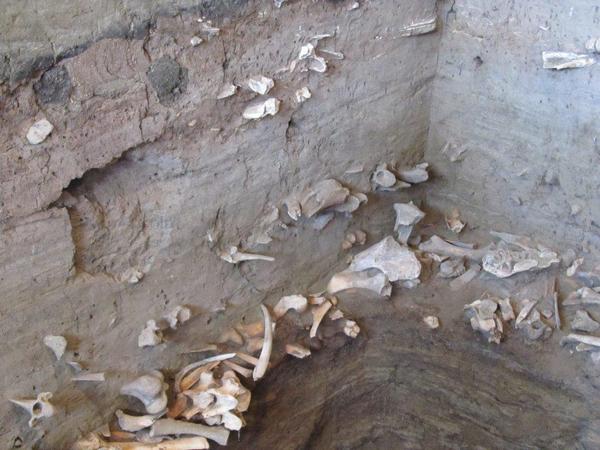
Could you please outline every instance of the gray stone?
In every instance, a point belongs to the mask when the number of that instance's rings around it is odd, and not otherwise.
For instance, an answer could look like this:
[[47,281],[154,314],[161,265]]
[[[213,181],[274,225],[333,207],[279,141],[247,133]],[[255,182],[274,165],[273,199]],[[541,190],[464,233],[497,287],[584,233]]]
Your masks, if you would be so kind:
[[147,74],[149,81],[156,92],[161,102],[167,104],[173,101],[184,92],[188,81],[188,70],[171,58],[167,56],[163,56],[151,64],[148,69]]

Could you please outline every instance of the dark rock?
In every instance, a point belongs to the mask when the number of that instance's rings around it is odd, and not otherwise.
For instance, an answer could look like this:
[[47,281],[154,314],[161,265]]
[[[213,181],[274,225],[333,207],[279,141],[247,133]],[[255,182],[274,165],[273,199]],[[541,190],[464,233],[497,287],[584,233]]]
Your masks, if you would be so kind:
[[148,79],[155,90],[161,103],[169,103],[175,100],[186,88],[188,77],[188,70],[180,65],[174,60],[166,55],[151,64],[147,72]]
[[71,79],[67,70],[64,66],[56,66],[45,72],[39,80],[33,85],[38,101],[43,104],[62,104],[66,103],[70,95],[72,87]]

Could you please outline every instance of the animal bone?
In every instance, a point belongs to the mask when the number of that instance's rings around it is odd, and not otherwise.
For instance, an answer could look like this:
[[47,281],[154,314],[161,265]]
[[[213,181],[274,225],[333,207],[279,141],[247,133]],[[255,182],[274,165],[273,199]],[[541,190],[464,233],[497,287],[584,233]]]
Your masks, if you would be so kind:
[[225,365],[232,369],[241,375],[246,378],[251,378],[252,376],[252,370],[237,364],[230,361],[224,361],[224,365]]
[[35,145],[42,143],[51,133],[54,127],[48,120],[44,118],[34,123],[29,129],[26,135],[26,137],[30,144]]
[[394,227],[394,232],[396,232],[398,239],[401,243],[406,245],[414,226],[425,217],[425,213],[415,206],[412,201],[408,203],[396,203],[393,205],[396,215],[396,219]]
[[360,328],[356,322],[352,320],[346,320],[343,331],[346,335],[352,338],[356,338],[360,332]]
[[436,30],[437,24],[437,19],[434,15],[434,17],[424,20],[420,22],[414,22],[407,26],[402,28],[400,32],[400,36],[407,37],[426,34],[430,33]]
[[574,330],[587,332],[591,333],[596,331],[600,328],[600,324],[591,317],[587,311],[583,310],[577,310],[575,317],[571,324],[571,328]]
[[144,375],[139,377],[133,381],[123,386],[120,391],[121,394],[134,397],[143,403],[148,414],[156,414],[163,411],[167,405],[167,399],[166,390],[168,386],[164,381],[164,377],[160,371],[152,371],[151,374]]
[[205,392],[211,395],[214,397],[214,401],[201,413],[204,418],[209,417],[219,416],[226,412],[233,410],[237,407],[238,401],[235,396],[220,392],[215,389],[210,389]]
[[600,38],[592,38],[587,41],[586,40],[585,46],[586,50],[587,50],[594,53],[600,53]]
[[497,302],[499,306],[501,311],[502,319],[507,322],[508,322],[515,319],[515,315],[509,298],[504,298],[506,299],[498,299]]
[[422,251],[455,258],[466,258],[471,260],[478,261],[482,259],[487,250],[486,248],[482,249],[470,249],[451,244],[443,239],[436,235],[433,235],[429,240],[420,244],[418,248]]
[[334,59],[341,60],[345,59],[344,58],[344,54],[341,52],[336,51],[328,49],[319,49],[319,52],[327,55]]
[[74,377],[71,378],[71,381],[78,382],[78,381],[85,382],[104,382],[105,380],[105,376],[104,372],[101,372],[97,373],[83,373]]
[[9,399],[10,402],[24,409],[29,413],[30,417],[28,424],[30,428],[34,427],[37,423],[41,419],[53,416],[55,412],[54,406],[50,402],[51,397],[52,399],[53,394],[49,392],[43,392],[38,394],[36,399],[27,399],[23,400]]
[[187,307],[178,305],[170,312],[163,317],[167,320],[171,329],[177,329],[178,325],[182,324],[186,322],[190,319],[191,315],[191,310]]
[[326,301],[319,306],[312,309],[313,322],[310,330],[309,335],[312,338],[316,337],[316,334],[321,321],[332,306],[332,304],[328,301]]
[[120,409],[115,411],[115,415],[117,416],[119,426],[122,430],[127,431],[134,432],[139,431],[145,428],[152,426],[155,421],[161,416],[159,415],[147,415],[137,416],[129,415],[125,413]]
[[575,334],[569,334],[561,340],[561,344],[572,342],[577,342],[591,346],[596,347],[600,347],[600,337],[591,336],[587,335]]
[[570,52],[542,52],[543,66],[544,69],[551,69],[558,70],[587,67],[596,63],[595,59],[586,54],[578,54]]
[[67,364],[77,373],[81,372],[83,370],[83,366],[78,362],[74,361],[67,361]]
[[253,371],[253,379],[256,381],[262,378],[266,372],[269,362],[271,354],[273,341],[273,332],[271,316],[268,310],[264,305],[260,305],[264,318],[264,340],[258,362]]
[[314,56],[309,60],[309,64],[308,66],[309,70],[316,71],[314,72],[322,73],[326,72],[327,68],[327,62],[323,57],[319,56]]
[[488,250],[483,258],[483,269],[499,278],[507,278],[517,273],[535,269],[543,269],[548,267],[553,264],[560,262],[557,254],[549,250],[545,249],[538,250],[517,244],[521,249],[510,248],[507,244],[500,242]]
[[246,354],[242,352],[238,352],[237,351],[236,356],[237,357],[243,361],[253,365],[255,366],[259,363],[259,359],[256,358],[250,355]]
[[584,260],[583,256],[582,258],[575,259],[568,269],[567,268],[566,274],[568,277],[572,277],[578,271],[579,267],[583,264]]
[[424,322],[428,327],[432,329],[436,329],[439,328],[439,321],[438,317],[434,316],[428,316],[423,319]]
[[126,282],[130,284],[136,284],[141,281],[144,276],[144,273],[138,269],[133,267],[132,266],[119,275],[118,280],[121,282]]
[[583,287],[570,294],[563,302],[563,306],[582,305],[600,305],[600,293],[599,293],[592,289],[587,287]]
[[212,427],[194,423],[167,418],[167,419],[158,419],[152,426],[150,433],[152,437],[158,436],[183,435],[181,434],[199,436],[212,440],[220,445],[225,446],[227,443],[230,431],[222,427]]
[[57,360],[61,359],[67,347],[67,343],[66,339],[62,336],[46,335],[43,340],[44,344],[52,350],[55,355]]
[[421,270],[421,264],[414,254],[409,248],[402,246],[389,235],[378,243],[359,253],[354,258],[348,269],[356,272],[373,268],[379,270],[384,273],[391,282],[402,280],[413,280],[419,277]]
[[320,214],[315,217],[311,225],[315,230],[320,231],[326,227],[331,221],[334,217],[334,213],[332,212],[327,212],[329,213]]
[[249,89],[258,94],[263,95],[267,94],[274,86],[274,81],[270,78],[260,75],[262,76],[255,76],[248,79],[247,84]]
[[374,292],[381,296],[391,296],[391,286],[388,277],[378,270],[368,270],[360,272],[356,272],[352,270],[345,270],[334,275],[329,282],[327,288],[327,293],[332,294],[351,289],[366,289]]
[[449,215],[445,217],[445,221],[448,229],[457,234],[458,234],[465,228],[465,223],[460,220],[460,214],[457,208],[454,208]]
[[523,320],[525,320],[537,303],[537,301],[533,301],[528,299],[524,299],[521,303],[521,310],[518,315],[515,322],[515,327],[518,328],[520,324]]
[[477,263],[472,263],[470,268],[463,274],[450,282],[450,286],[451,290],[455,291],[460,289],[470,282],[480,273],[481,267]]
[[262,260],[271,262],[275,260],[273,257],[258,254],[254,254],[242,252],[235,246],[230,246],[227,250],[221,251],[219,254],[220,258],[231,264],[236,264],[240,262],[254,260]]
[[273,310],[275,320],[277,320],[287,313],[288,310],[293,309],[301,313],[306,312],[307,304],[307,298],[303,296],[299,295],[291,295],[289,296],[285,296],[281,298]]
[[333,206],[331,209],[334,211],[342,213],[351,213],[358,209],[360,205],[363,201],[367,201],[365,196],[364,200],[357,195],[349,194],[345,202],[339,205]]
[[429,176],[427,170],[429,163],[421,163],[412,168],[398,171],[398,175],[399,179],[407,183],[416,184],[421,183],[427,181]]
[[[190,371],[186,376],[182,378],[181,382],[179,383],[179,387],[181,391],[185,391],[189,389],[193,386],[200,380],[202,385],[209,384],[213,382],[212,374],[212,370],[219,365],[221,361],[214,361],[207,364],[198,367]],[[211,376],[207,376],[208,380],[202,377],[208,372]]]
[[439,276],[443,278],[455,278],[464,274],[466,270],[463,258],[453,258],[442,262],[440,265]]
[[256,100],[248,105],[243,112],[243,118],[250,120],[256,120],[261,119],[269,115],[273,116],[278,113],[281,101],[272,97],[268,97],[270,98]]
[[203,39],[197,36],[193,36],[190,40],[190,46],[191,44],[194,48],[195,47],[199,45],[203,42]]
[[[209,364],[226,360],[234,357],[237,355],[234,353],[228,353],[226,354],[216,355],[190,364],[181,369],[177,374],[174,381],[174,389],[175,393],[179,393],[182,389],[181,385],[184,378],[187,374],[196,369]],[[199,370],[200,373],[204,372],[204,370]]]
[[195,450],[208,449],[209,445],[207,441],[204,437],[192,437],[178,438],[157,443],[142,443],[133,441],[129,442],[106,441],[96,434],[92,434],[76,442],[71,450]]
[[312,43],[308,43],[301,46],[300,51],[298,57],[299,60],[307,59],[314,56],[315,54],[315,48],[313,44]]
[[307,99],[311,99],[312,95],[308,87],[305,86],[300,89],[298,89],[295,93],[295,98],[297,103],[300,104],[304,103]]
[[337,309],[334,311],[329,313],[329,316],[330,320],[335,321],[343,318],[344,317],[344,313],[341,310]]
[[138,337],[138,347],[155,346],[163,342],[163,337],[162,332],[157,325],[155,320],[148,320],[144,329],[143,329]]
[[308,349],[302,346],[294,344],[286,344],[285,349],[286,353],[296,358],[303,359],[311,355],[311,351]]
[[367,236],[365,232],[361,230],[355,230],[355,231],[347,233],[345,239],[342,243],[342,247],[345,251],[349,249],[356,244],[357,245],[365,245]]
[[232,84],[226,84],[221,87],[221,88],[217,95],[216,99],[224,99],[233,96],[237,91],[237,86],[236,86]]
[[402,188],[406,188],[411,186],[410,184],[397,179],[396,175],[388,169],[387,164],[383,163],[376,166],[376,167],[371,177],[371,182],[375,190],[388,191],[394,191]]
[[321,211],[330,207],[344,203],[350,193],[348,189],[342,186],[337,180],[331,179],[325,179],[305,189],[300,195],[299,201],[302,215],[309,218]]

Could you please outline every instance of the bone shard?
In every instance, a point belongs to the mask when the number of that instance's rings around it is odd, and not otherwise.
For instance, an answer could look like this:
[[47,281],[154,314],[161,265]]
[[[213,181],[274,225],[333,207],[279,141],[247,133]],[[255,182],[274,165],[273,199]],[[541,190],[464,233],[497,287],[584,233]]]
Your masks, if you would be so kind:
[[265,375],[269,362],[271,354],[273,341],[273,323],[269,312],[265,305],[260,305],[264,318],[264,340],[258,362],[253,371],[253,378],[255,382],[260,379]]
[[439,328],[439,321],[438,317],[434,316],[426,316],[423,320],[423,321],[428,327],[432,329],[436,329]]
[[26,135],[28,142],[33,145],[37,145],[41,143],[50,135],[54,128],[54,127],[48,120],[44,118],[34,123],[29,129]]
[[44,345],[51,349],[55,356],[57,360],[61,359],[65,352],[67,347],[67,340],[62,336],[48,335],[43,338]]
[[576,342],[597,348],[600,347],[600,337],[585,335],[570,333],[565,337],[561,340],[561,344],[569,343],[572,342]]
[[538,270],[547,268],[552,265],[560,262],[557,253],[538,246],[538,249],[533,248],[520,241],[514,241],[514,244],[504,241],[500,241],[495,245],[491,246],[484,256],[482,262],[483,269],[499,278],[506,278],[518,273],[531,270]]
[[566,271],[566,276],[570,277],[574,276],[577,272],[579,268],[583,263],[585,258],[581,257],[583,258],[578,258],[574,260],[572,264],[570,265]]
[[425,213],[415,206],[412,201],[408,203],[395,203],[393,206],[396,214],[396,218],[394,228],[394,232],[397,233],[397,237],[399,242],[406,245],[411,234],[414,226],[425,217]]
[[470,304],[464,306],[464,308],[474,331],[478,331],[488,338],[488,342],[498,344],[501,342],[503,330],[502,323],[496,312],[498,308],[498,304],[494,299],[488,298],[483,299],[479,299]]
[[378,165],[377,165],[374,171],[371,176],[371,183],[374,190],[385,191],[394,191],[402,188],[406,188],[411,186],[410,184],[403,181],[397,179],[396,175],[389,169],[387,164],[383,163]]
[[451,244],[443,239],[436,235],[433,235],[429,240],[419,244],[419,250],[449,257],[460,258],[467,258],[471,260],[477,261],[481,260],[485,253],[486,249],[470,249]]
[[306,297],[299,295],[291,295],[282,297],[274,308],[273,312],[275,320],[280,318],[287,313],[288,310],[293,309],[301,313],[307,310],[308,301]]
[[521,309],[516,319],[515,323],[515,327],[518,328],[521,323],[526,319],[537,303],[537,301],[533,301],[528,299],[524,299],[521,303]]
[[88,373],[83,373],[78,375],[71,378],[72,381],[79,382],[104,382],[105,380],[105,376],[104,372],[99,372],[95,373],[87,372]]
[[231,246],[224,250],[219,253],[220,258],[227,262],[232,264],[236,264],[240,262],[254,260],[260,260],[267,261],[271,262],[275,260],[274,258],[269,256],[257,254],[248,253],[240,251],[237,246]]
[[295,99],[298,104],[301,104],[312,97],[312,95],[308,87],[305,86],[295,91]]
[[[229,353],[217,355],[203,359],[199,361],[189,364],[180,370],[177,374],[174,381],[174,390],[176,394],[184,390],[188,387],[182,387],[182,382],[189,373],[194,370],[213,363],[222,361],[236,357],[236,353]],[[205,371],[203,370],[199,370],[199,374]]]
[[587,311],[583,310],[578,310],[575,315],[574,319],[571,323],[571,329],[578,331],[582,331],[590,333],[596,331],[600,328],[600,324],[591,317]]
[[156,414],[164,411],[167,405],[167,399],[166,390],[168,386],[164,381],[162,373],[158,371],[154,371],[150,374],[144,375],[139,377],[133,381],[122,386],[120,392],[122,395],[131,396],[137,399],[144,404],[147,414]]
[[259,76],[255,76],[248,79],[247,84],[249,89],[256,93],[260,95],[264,95],[268,93],[274,86],[274,81],[270,78],[261,75]]
[[53,394],[49,392],[43,392],[37,395],[36,399],[23,399],[25,400],[9,399],[10,402],[22,408],[28,412],[30,416],[28,423],[30,428],[34,427],[41,419],[53,416],[55,412],[54,406],[50,402],[51,397],[52,399]]
[[580,68],[592,65],[596,62],[594,58],[586,54],[580,54],[569,52],[543,52],[542,55],[544,69],[550,69],[559,70],[576,68]]
[[350,193],[348,189],[342,186],[337,180],[331,179],[325,179],[307,188],[300,194],[299,201],[302,215],[309,218],[330,207],[343,204],[346,200]]
[[465,223],[460,220],[460,214],[457,208],[454,208],[449,215],[448,214],[445,218],[446,225],[449,230],[457,234],[458,234],[465,228]]
[[222,86],[217,94],[216,98],[220,100],[220,99],[224,99],[233,96],[237,91],[237,86],[233,84],[229,83],[230,84],[225,84]]
[[466,269],[465,267],[463,258],[453,258],[443,261],[440,265],[439,276],[443,278],[455,278],[460,276],[465,273]]
[[145,328],[141,332],[138,337],[138,347],[143,348],[141,347],[155,346],[163,342],[163,337],[162,332],[158,326],[155,320],[147,320]]
[[583,305],[600,305],[600,294],[594,290],[588,287],[583,287],[570,294],[562,303],[564,306]]
[[167,320],[171,329],[177,329],[178,326],[188,321],[191,317],[191,310],[187,307],[179,305],[163,317]]
[[230,431],[222,427],[214,427],[178,420],[166,418],[155,421],[150,432],[150,436],[154,437],[158,436],[181,435],[189,435],[200,436],[213,441],[221,445],[225,446],[227,443]]
[[194,450],[209,449],[208,441],[203,437],[190,437],[178,438],[170,440],[162,441],[158,443],[143,443],[135,441],[107,441],[95,433],[93,433],[80,440],[73,445],[72,450]]
[[501,311],[502,319],[506,322],[508,322],[512,320],[515,320],[515,316],[514,311],[509,298],[504,298],[506,299],[499,299],[497,302],[499,306]]
[[310,330],[309,335],[312,338],[316,337],[317,331],[320,324],[322,320],[326,314],[332,306],[332,305],[329,301],[325,301],[320,305],[312,309],[313,322]]
[[309,70],[314,71],[319,73],[323,73],[326,72],[328,65],[327,67],[327,62],[323,57],[319,56],[314,56],[309,60],[309,64],[308,66]]
[[343,291],[353,289],[363,289],[372,291],[381,296],[391,296],[391,286],[388,278],[385,274],[378,270],[369,270],[358,272],[351,270],[345,270],[334,275],[328,283],[327,290],[328,294],[334,294]]
[[117,418],[119,426],[123,431],[135,432],[151,426],[160,417],[157,415],[147,415],[137,416],[129,415],[125,413],[121,410],[116,410],[115,414]]
[[437,19],[435,16],[419,22],[414,22],[407,26],[402,28],[400,32],[400,36],[405,37],[427,34],[435,31],[437,26]]
[[264,99],[259,99],[251,103],[247,106],[243,112],[243,118],[250,120],[256,120],[261,119],[269,115],[274,116],[279,112],[281,101],[272,97]]
[[389,235],[378,243],[359,253],[354,258],[348,269],[358,272],[370,269],[377,269],[384,273],[391,282],[402,280],[413,280],[419,277],[421,270],[421,264],[413,252],[407,247],[401,245]]
[[429,165],[428,163],[421,163],[412,168],[408,169],[402,169],[398,171],[398,178],[404,182],[412,184],[416,184],[424,182],[428,180],[429,176],[427,169]]
[[303,359],[311,355],[311,351],[308,349],[300,345],[294,344],[286,344],[285,349],[286,353],[294,357],[299,359]]

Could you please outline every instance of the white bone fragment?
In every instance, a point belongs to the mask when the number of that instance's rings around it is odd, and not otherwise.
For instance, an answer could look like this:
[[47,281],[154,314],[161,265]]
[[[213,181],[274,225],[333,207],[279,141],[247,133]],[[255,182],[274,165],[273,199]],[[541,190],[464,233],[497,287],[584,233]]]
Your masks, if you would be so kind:
[[435,329],[439,328],[439,321],[438,317],[434,316],[428,316],[423,319],[423,320],[426,325],[431,329]]
[[465,228],[465,223],[460,220],[460,214],[457,208],[454,208],[449,215],[448,214],[445,218],[446,225],[449,230],[457,234],[458,234]]
[[329,301],[325,301],[320,305],[312,309],[313,322],[310,330],[309,335],[312,338],[316,337],[316,334],[319,326],[326,313],[328,312],[332,305]]
[[191,311],[188,307],[184,306],[178,305],[166,315],[164,317],[168,322],[171,329],[177,329],[178,326],[188,321],[191,317]]
[[570,52],[542,52],[543,66],[544,69],[550,69],[559,70],[576,68],[580,68],[592,65],[596,62],[594,58],[586,54],[578,54]]
[[67,340],[62,336],[48,335],[44,337],[43,341],[46,346],[52,350],[55,355],[57,360],[61,359],[65,352],[67,347]]
[[450,282],[450,288],[454,291],[459,290],[463,287],[470,282],[480,273],[481,269],[480,264],[472,263],[469,269],[463,274]]
[[414,226],[425,217],[425,213],[415,206],[412,201],[408,203],[395,203],[393,206],[396,214],[396,218],[394,227],[394,231],[397,235],[399,242],[406,245],[411,234]]
[[334,33],[323,33],[311,36],[309,40],[314,41],[318,42],[325,39],[333,37],[335,35],[335,31]]
[[313,57],[315,54],[315,48],[313,44],[312,43],[308,43],[301,46],[300,51],[298,57],[299,60],[301,60]]
[[258,362],[253,371],[253,377],[254,381],[261,379],[265,374],[268,367],[272,349],[273,339],[273,323],[269,311],[264,305],[260,305],[264,318],[264,340]]
[[399,180],[393,172],[388,169],[387,164],[383,163],[377,166],[371,176],[371,183],[374,190],[387,191],[395,191],[399,189],[406,188],[411,186],[410,184],[403,181]]
[[133,267],[132,266],[119,275],[119,281],[124,283],[135,284],[139,283],[143,279],[144,273],[138,269]]
[[67,364],[77,373],[81,372],[83,369],[82,365],[78,362],[74,361],[67,361]]
[[334,294],[345,290],[354,289],[364,289],[372,291],[381,296],[391,296],[391,286],[388,278],[385,274],[378,270],[369,270],[358,272],[351,270],[345,270],[334,275],[328,283],[327,290],[329,294]]
[[558,305],[558,293],[555,291],[553,294],[553,305],[554,309],[555,325],[556,329],[560,330],[561,326],[561,322],[560,317]]
[[225,447],[229,436],[229,431],[222,427],[212,427],[200,424],[192,423],[180,420],[170,419],[158,419],[152,426],[150,433],[151,436],[188,435],[200,436],[211,440]]
[[579,267],[583,264],[584,260],[583,256],[582,258],[579,258],[575,259],[568,269],[566,270],[566,274],[568,277],[572,277],[578,271]]
[[405,37],[427,34],[435,31],[437,26],[437,19],[435,16],[424,20],[420,22],[414,22],[407,26],[403,27],[400,31],[400,36]]
[[201,360],[187,365],[178,372],[175,378],[173,387],[176,394],[182,391],[181,383],[183,379],[187,374],[193,370],[206,365],[216,362],[218,362],[233,358],[236,356],[236,353],[227,353],[213,356]]
[[73,445],[72,450],[197,450],[208,449],[209,445],[206,439],[202,437],[191,437],[177,438],[156,443],[144,443],[133,441],[109,441],[105,440],[96,433],[91,434],[79,440]]
[[398,170],[398,178],[404,182],[412,184],[416,184],[424,182],[428,180],[429,176],[427,169],[429,165],[428,163],[421,163],[412,168],[408,169],[404,169]]
[[71,378],[71,381],[78,382],[104,382],[105,380],[105,376],[104,372],[93,373],[85,372]]
[[327,65],[327,61],[322,57],[318,56],[314,56],[309,60],[309,64],[308,66],[309,70],[311,70],[315,72],[322,73],[326,72],[328,66]]
[[274,86],[274,81],[270,78],[261,75],[259,76],[255,76],[248,79],[247,84],[249,89],[258,94],[263,95],[267,94]]
[[34,123],[29,129],[27,133],[26,137],[30,144],[35,145],[42,143],[50,134],[52,132],[54,127],[48,120],[44,118]]
[[553,264],[560,262],[557,253],[544,248],[536,249],[526,246],[516,241],[513,245],[501,242],[494,246],[490,247],[483,257],[483,269],[499,278],[506,278],[518,273],[530,270],[535,270],[544,269]]
[[50,402],[51,397],[52,399],[53,394],[49,392],[43,392],[38,394],[36,399],[27,399],[23,400],[9,399],[10,402],[26,410],[30,416],[28,423],[29,427],[34,427],[37,423],[41,419],[53,416],[55,412],[54,406]]
[[346,335],[354,339],[357,338],[358,334],[360,333],[360,328],[356,322],[352,320],[346,320],[343,331]]
[[137,416],[129,415],[125,413],[120,409],[115,411],[119,426],[123,431],[127,431],[134,432],[139,431],[145,428],[152,426],[155,421],[161,416],[159,415],[147,415]]
[[269,256],[257,254],[253,254],[240,251],[237,246],[231,246],[226,250],[224,250],[219,253],[220,258],[227,262],[232,264],[236,264],[240,262],[254,260],[260,260],[267,261],[271,262],[275,260],[274,258]]
[[358,9],[360,7],[360,3],[357,1],[355,1],[350,4],[347,9],[348,11],[352,11]]
[[374,268],[379,270],[384,273],[391,282],[402,280],[413,280],[419,277],[421,270],[421,264],[412,251],[407,247],[401,245],[389,235],[378,243],[359,253],[354,258],[348,269],[356,272]]
[[507,322],[515,319],[515,316],[514,311],[509,298],[504,298],[506,299],[498,299],[497,302],[499,306],[501,311],[502,319]]
[[243,112],[243,118],[250,120],[256,120],[261,119],[269,115],[273,116],[278,113],[281,101],[272,97],[264,99],[259,99],[251,103],[247,106]]
[[463,258],[453,258],[443,261],[440,265],[439,276],[443,278],[455,278],[465,273],[466,271]]
[[324,303],[327,300],[326,297],[318,295],[311,295],[308,300],[308,303],[311,305],[320,305]]
[[296,103],[301,104],[312,97],[312,95],[308,87],[305,86],[300,89],[296,90],[295,95]]
[[194,47],[199,46],[203,41],[203,39],[197,36],[193,36],[190,40],[190,44]]
[[598,348],[600,345],[600,337],[586,335],[576,334],[569,334],[561,340],[561,343],[577,342]]
[[233,362],[227,360],[222,363],[241,375],[246,378],[251,378],[252,376],[252,370],[244,367]]
[[233,96],[237,91],[237,86],[233,84],[229,83],[228,84],[224,84],[219,91],[216,98],[219,99],[224,99]]
[[284,204],[286,207],[288,216],[293,220],[296,221],[299,219],[302,213],[300,202],[296,195],[294,194],[284,200]]
[[281,6],[288,0],[274,0],[274,3],[277,8],[281,8]]
[[144,329],[143,329],[138,337],[138,347],[155,346],[163,342],[163,337],[162,332],[159,326],[157,325],[155,320],[148,320]]
[[227,411],[221,415],[221,422],[226,429],[233,431],[239,431],[244,425],[243,420],[235,414],[231,412]]
[[590,333],[596,331],[600,328],[600,324],[591,317],[587,311],[583,310],[577,310],[575,317],[571,323],[571,329],[578,331],[582,331]]
[[218,350],[218,346],[214,344],[210,344],[208,345],[200,348],[183,351],[182,354],[197,353],[201,353],[217,351]]
[[294,357],[299,359],[303,359],[311,355],[311,351],[308,349],[300,345],[294,344],[286,344],[285,349],[286,353]]
[[515,327],[518,328],[521,323],[525,320],[537,303],[537,301],[533,301],[528,299],[524,299],[521,303],[521,309],[516,319],[515,323]]
[[436,235],[433,235],[429,240],[419,244],[419,250],[426,252],[438,254],[449,257],[466,258],[476,261],[481,260],[488,248],[480,249],[470,249],[453,245]]
[[254,366],[258,365],[259,361],[260,360],[248,354],[241,352],[236,352],[236,357],[247,363],[248,363]]
[[342,60],[344,59],[344,54],[341,52],[336,51],[328,49],[319,49],[320,52],[325,54],[333,58],[333,59]]
[[306,297],[299,295],[291,295],[282,297],[276,305],[273,310],[275,320],[280,318],[287,313],[288,310],[293,309],[301,313],[306,312],[308,302]]
[[344,313],[341,310],[337,309],[334,311],[330,312],[328,316],[329,316],[330,320],[334,321],[337,320],[341,319],[344,317]]
[[235,396],[224,393],[216,389],[208,389],[206,393],[214,396],[214,401],[206,408],[202,411],[202,415],[204,418],[209,417],[219,416],[226,412],[236,409],[238,405],[238,401]]
[[122,386],[120,392],[122,395],[131,396],[137,399],[143,403],[148,414],[156,414],[162,412],[167,407],[167,399],[166,390],[168,386],[164,381],[162,373],[158,371],[151,371],[153,373],[141,376],[129,383]]
[[342,186],[337,180],[331,179],[326,179],[306,188],[300,195],[300,204],[302,215],[309,218],[323,210],[333,206],[339,205],[345,202],[350,193],[348,189]]

